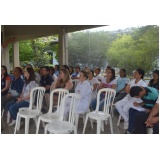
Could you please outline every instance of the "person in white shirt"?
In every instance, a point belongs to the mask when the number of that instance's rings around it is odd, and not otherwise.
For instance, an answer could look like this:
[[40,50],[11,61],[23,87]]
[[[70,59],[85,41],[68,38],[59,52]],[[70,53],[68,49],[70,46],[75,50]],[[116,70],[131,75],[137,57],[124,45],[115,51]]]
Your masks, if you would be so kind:
[[98,87],[100,83],[96,77],[94,77],[94,72],[95,71],[91,70],[89,72],[88,78],[88,82],[89,82],[91,86],[93,86],[92,96],[91,97],[91,101],[96,98],[97,92]]
[[[80,81],[77,85],[75,89],[75,93],[81,94],[80,95],[81,97],[80,102],[75,112],[79,114],[82,113],[86,112],[89,108],[89,105],[91,97],[92,90],[90,89],[92,88],[88,81],[87,82],[88,77],[88,73],[84,71],[81,71],[80,74],[79,81]],[[69,98],[66,102],[66,105],[64,114],[65,120],[67,120],[69,112],[69,108],[70,100]]]
[[96,67],[94,71],[95,75],[96,78],[101,82],[102,81],[104,77],[100,74],[101,70],[99,67]]
[[54,83],[56,81],[57,77],[55,74],[55,70],[54,67],[50,67],[50,71],[49,72],[50,76],[52,76]]
[[6,106],[11,115],[12,119],[12,122],[8,125],[10,126],[14,125],[16,122],[17,115],[19,108],[25,107],[29,107],[30,99],[30,92],[33,88],[38,86],[38,85],[35,80],[35,74],[33,68],[26,68],[25,72],[24,70],[25,83],[23,87],[22,93],[21,93],[20,97],[15,100],[11,101],[6,104]]
[[134,107],[133,103],[135,102],[138,102],[139,103],[143,101],[139,98],[134,98],[134,97],[132,98],[129,94],[130,88],[133,86],[141,86],[146,87],[147,85],[147,83],[143,81],[144,74],[144,70],[139,68],[140,69],[136,69],[133,76],[134,76],[135,79],[130,81],[128,85],[126,86],[125,91],[127,94],[123,99],[115,103],[115,106],[119,113],[124,119],[124,128],[122,129],[128,129],[129,114],[129,110],[133,105]]

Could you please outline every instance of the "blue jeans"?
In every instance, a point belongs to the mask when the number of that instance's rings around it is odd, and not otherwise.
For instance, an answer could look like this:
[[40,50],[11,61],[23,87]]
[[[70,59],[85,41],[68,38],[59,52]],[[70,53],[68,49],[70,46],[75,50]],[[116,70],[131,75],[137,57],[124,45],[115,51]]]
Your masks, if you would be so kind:
[[[104,95],[101,94],[100,97],[99,110],[100,111],[102,111],[102,109],[104,105]],[[97,98],[96,98],[91,102],[91,106],[92,110],[96,110],[97,100]]]
[[13,120],[16,120],[17,116],[18,111],[19,113],[19,108],[28,107],[29,107],[29,102],[25,101],[21,101],[16,103],[14,100],[9,102],[6,104],[7,111],[8,110],[9,111]]
[[129,111],[129,122],[128,131],[131,133],[133,133],[135,126],[135,118],[139,112],[139,111],[132,108],[130,108]]

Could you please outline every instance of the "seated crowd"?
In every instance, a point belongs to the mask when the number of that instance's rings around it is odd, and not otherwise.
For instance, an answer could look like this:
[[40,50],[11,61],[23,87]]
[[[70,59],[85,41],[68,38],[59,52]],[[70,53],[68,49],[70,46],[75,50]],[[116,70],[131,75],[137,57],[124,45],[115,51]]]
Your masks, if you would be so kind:
[[[74,70],[72,66],[65,65],[64,64],[60,70],[59,64],[54,67],[50,67],[46,66],[40,67],[38,72],[35,72],[32,66],[29,63],[23,71],[20,67],[15,67],[13,71],[13,78],[8,74],[6,66],[1,66],[1,113],[3,109],[4,110],[10,113],[12,120],[9,126],[15,125],[16,121],[17,114],[20,108],[25,107],[29,107],[30,99],[30,92],[34,87],[39,86],[45,87],[46,91],[44,96],[43,103],[42,113],[48,112],[50,101],[50,92],[55,89],[60,88],[66,89],[70,92],[77,93],[81,95],[81,99],[78,107],[75,112],[79,114],[87,112],[90,109],[94,111],[96,109],[97,97],[97,93],[99,89],[106,88],[110,88],[116,90],[116,96],[114,100],[114,105],[122,118],[124,119],[124,128],[126,131],[126,133],[137,134],[141,134],[146,133],[146,128],[153,127],[153,133],[158,134],[159,132],[159,103],[158,99],[159,95],[159,70],[153,71],[153,79],[150,80],[148,84],[143,80],[144,74],[144,70],[140,68],[136,69],[133,75],[134,79],[132,80],[126,77],[126,69],[120,69],[118,78],[115,77],[115,71],[112,67],[108,66],[106,69],[106,75],[105,77],[101,75],[101,69],[97,67],[93,70],[86,66],[82,71],[78,65]],[[104,101],[104,92],[100,96],[99,111],[103,111]],[[66,103],[64,114],[65,120],[67,120],[69,111],[69,107],[70,99]],[[53,100],[55,106],[58,99],[58,94],[54,94]],[[77,80],[78,84],[73,83],[72,81]]]

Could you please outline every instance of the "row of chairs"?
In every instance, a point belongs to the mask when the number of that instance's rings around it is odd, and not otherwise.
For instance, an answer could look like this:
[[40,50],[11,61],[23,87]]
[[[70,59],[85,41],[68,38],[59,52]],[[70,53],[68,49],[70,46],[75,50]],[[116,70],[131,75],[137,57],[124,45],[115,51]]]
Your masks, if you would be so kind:
[[[39,126],[41,121],[43,122],[43,126],[45,126],[45,134],[48,130],[51,133],[68,133],[74,130],[74,133],[77,133],[78,121],[79,115],[75,115],[75,108],[77,107],[80,100],[80,95],[79,95],[75,93],[69,93],[68,90],[62,89],[56,89],[51,92],[50,97],[50,105],[48,113],[44,114],[41,113],[42,103],[43,98],[45,90],[45,88],[43,87],[34,87],[36,88],[32,89],[31,94],[30,104],[29,108],[21,108],[18,113],[17,116],[16,124],[14,133],[16,133],[16,131],[20,129],[20,124],[21,118],[25,118],[25,132],[27,135],[29,128],[29,121],[31,117],[35,120],[36,128],[36,133],[40,132],[39,131]],[[112,121],[111,114],[109,113],[110,108],[112,108],[113,101],[115,96],[115,90],[105,88],[107,89],[103,89],[99,90],[97,97],[97,106],[95,111],[87,113],[84,126],[83,133],[85,132],[86,125],[89,117],[91,119],[97,120],[97,133],[100,133],[101,130],[104,130],[104,123],[108,118],[110,122],[111,133],[113,133]],[[68,121],[64,121],[64,117],[65,102],[67,98],[71,99],[69,116],[69,120]],[[53,94],[58,92],[59,94],[57,107],[57,111],[52,113],[53,101]],[[99,109],[100,95],[102,92],[106,92],[105,95],[104,111],[98,111]],[[49,123],[46,125],[44,125],[44,123]],[[90,126],[93,126],[92,122]],[[36,103],[35,101],[36,98]]]

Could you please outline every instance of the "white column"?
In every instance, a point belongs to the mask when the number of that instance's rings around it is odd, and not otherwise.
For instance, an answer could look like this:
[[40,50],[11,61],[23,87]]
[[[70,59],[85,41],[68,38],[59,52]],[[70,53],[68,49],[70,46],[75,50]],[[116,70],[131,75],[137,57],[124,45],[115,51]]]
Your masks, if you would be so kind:
[[68,65],[68,33],[66,33],[65,36],[65,57],[66,55],[65,60],[65,64]]
[[10,67],[9,54],[9,46],[7,46],[4,50],[5,64],[8,70],[8,73],[10,73]]
[[1,49],[1,65],[5,65],[5,54],[4,56],[5,52],[4,54],[4,49]]
[[62,28],[60,34],[59,32],[59,36],[58,49],[59,47],[58,51],[58,55],[59,55],[58,59],[60,67],[63,67],[61,66],[65,64],[68,65],[68,45],[67,36],[68,36],[65,32],[65,28]]
[[13,42],[13,68],[16,67],[20,66],[19,59],[19,42],[15,42],[14,44]]

